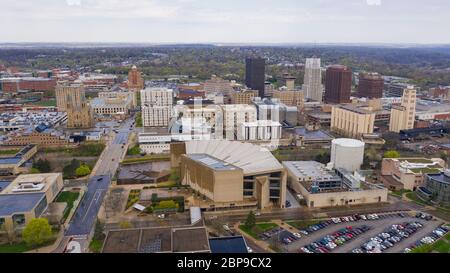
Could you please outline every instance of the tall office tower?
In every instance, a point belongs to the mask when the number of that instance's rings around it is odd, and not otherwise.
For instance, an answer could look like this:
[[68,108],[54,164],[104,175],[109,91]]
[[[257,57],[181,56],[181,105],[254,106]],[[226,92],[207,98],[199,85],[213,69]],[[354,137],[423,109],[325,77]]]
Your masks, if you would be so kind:
[[322,102],[323,92],[323,87],[321,73],[321,62],[320,58],[307,58],[305,65],[305,71],[303,89],[306,98],[309,99],[320,102]]
[[143,127],[167,127],[169,123],[170,118],[173,105],[173,90],[164,88],[148,88],[140,91],[141,99],[141,108],[143,123]]
[[255,90],[258,90],[259,94],[259,97],[263,98],[265,94],[265,60],[261,58],[246,58],[246,80],[245,82],[248,88]]
[[56,90],[56,94],[58,110],[67,112],[67,128],[92,128],[94,125],[94,121],[93,112],[85,96],[85,91],[83,85],[78,83],[72,84],[65,83],[57,86]]
[[369,73],[363,72],[359,74],[359,81],[358,85],[357,94],[360,97],[364,97],[372,99],[375,98],[382,98],[384,85],[384,80],[382,76],[380,74],[376,73]]
[[129,89],[135,91],[139,91],[143,89],[144,89],[144,81],[142,77],[141,73],[137,68],[136,66],[133,66],[131,70],[129,71],[128,76],[128,83],[127,81],[128,87]]
[[351,69],[346,66],[342,65],[333,65],[328,67],[326,73],[325,96],[325,103],[346,103],[350,102],[351,89],[352,83],[352,73]]
[[58,111],[63,112],[67,110],[66,106],[69,98],[71,102],[76,103],[80,103],[84,98],[85,100],[85,92],[84,88],[82,84],[77,82],[72,84],[68,82],[59,82],[55,89],[56,100]]
[[393,105],[391,111],[390,122],[389,127],[389,131],[398,133],[401,130],[413,129],[415,120],[416,98],[416,91],[413,86],[410,86],[404,90],[401,105]]

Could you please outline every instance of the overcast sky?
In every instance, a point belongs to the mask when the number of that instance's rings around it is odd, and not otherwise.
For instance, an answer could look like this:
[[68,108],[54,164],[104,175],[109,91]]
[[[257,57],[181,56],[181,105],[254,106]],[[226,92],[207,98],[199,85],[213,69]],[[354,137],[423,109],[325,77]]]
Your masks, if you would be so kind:
[[0,0],[0,42],[134,42],[159,43],[353,43],[450,43],[450,0],[444,0]]

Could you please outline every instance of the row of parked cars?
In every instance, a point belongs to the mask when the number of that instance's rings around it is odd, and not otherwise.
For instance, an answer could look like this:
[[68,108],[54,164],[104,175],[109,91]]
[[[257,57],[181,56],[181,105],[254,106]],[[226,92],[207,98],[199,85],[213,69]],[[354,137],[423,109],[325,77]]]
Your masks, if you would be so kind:
[[392,217],[399,217],[404,218],[410,216],[406,213],[399,213],[381,214],[377,214],[373,213],[375,214],[370,214],[362,215],[356,214],[351,216],[330,218],[330,220],[321,222],[317,224],[311,225],[304,229],[300,229],[299,232],[302,234],[307,235],[311,233],[313,233],[333,224],[337,224],[341,223],[361,221],[376,220]]
[[435,242],[444,236],[449,232],[450,228],[445,226],[446,225],[442,225],[431,232],[430,234],[423,238],[419,240],[407,248],[404,249],[404,253],[408,253],[412,251],[414,249],[425,244],[431,244]]
[[361,247],[353,250],[352,253],[380,253],[392,247],[415,233],[424,226],[419,222],[406,222],[401,224],[395,224],[391,226],[383,232],[374,237],[370,238],[370,240],[362,245]]
[[276,227],[268,231],[264,232],[261,234],[259,236],[260,239],[265,241],[271,238],[275,235],[277,235],[284,230],[284,229],[280,227]]
[[312,243],[303,247],[298,251],[301,253],[327,253],[338,247],[343,245],[359,236],[364,233],[370,230],[370,226],[362,225],[364,226],[357,227],[349,226],[345,228],[341,229],[336,232],[332,234],[327,235],[319,240]]
[[423,219],[427,221],[429,221],[433,220],[433,216],[425,214],[423,213],[419,212],[414,216],[419,219]]

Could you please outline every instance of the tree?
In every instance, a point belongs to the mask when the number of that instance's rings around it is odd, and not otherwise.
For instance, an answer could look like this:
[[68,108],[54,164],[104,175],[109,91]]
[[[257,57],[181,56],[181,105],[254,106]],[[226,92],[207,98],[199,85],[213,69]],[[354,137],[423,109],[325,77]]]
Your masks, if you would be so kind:
[[244,224],[247,229],[253,229],[251,228],[255,227],[256,223],[256,218],[254,213],[252,212],[254,211],[250,211],[246,219],[245,224]]
[[33,169],[34,168],[40,171],[39,172],[43,173],[47,173],[51,172],[51,167],[50,162],[46,159],[44,159],[40,158],[40,159],[36,161],[33,165]]
[[91,172],[91,168],[90,170],[89,166],[85,165],[81,165],[81,166],[77,168],[75,172],[77,177],[82,177],[90,174]]
[[30,221],[26,226],[22,233],[22,236],[25,242],[30,246],[34,247],[42,245],[46,243],[51,239],[52,235],[52,231],[51,227],[46,218],[35,218]]
[[80,161],[76,159],[72,159],[70,163],[68,165],[64,166],[63,171],[63,177],[66,178],[74,178],[76,175],[76,169],[81,166],[81,162]]
[[386,151],[384,154],[384,158],[398,158],[400,157],[400,153],[394,150],[389,150],[391,151]]

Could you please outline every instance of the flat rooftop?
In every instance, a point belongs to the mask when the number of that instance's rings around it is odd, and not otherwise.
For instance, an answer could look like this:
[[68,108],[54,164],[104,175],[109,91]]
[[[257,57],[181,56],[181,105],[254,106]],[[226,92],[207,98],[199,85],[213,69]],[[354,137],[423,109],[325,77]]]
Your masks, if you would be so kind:
[[322,130],[317,130],[313,131],[305,130],[307,129],[303,127],[301,128],[296,128],[294,131],[296,135],[298,135],[303,136],[305,140],[332,140],[333,138],[331,135]]
[[225,237],[213,238],[209,239],[210,249],[211,249],[211,253],[248,253],[247,246],[244,237],[240,236],[234,236],[232,237]]
[[0,194],[0,216],[8,216],[17,213],[29,212],[35,208],[37,204],[41,201],[45,193],[39,192],[40,193],[16,194]]
[[188,154],[190,155],[185,155],[189,158],[196,161],[201,163],[212,169],[222,171],[226,171],[240,169],[235,166],[224,161],[211,156],[206,154]]
[[210,251],[207,232],[205,228],[201,227],[202,228],[190,228],[172,229],[172,240],[173,238],[172,247],[172,252],[208,252]]
[[341,178],[332,171],[326,169],[324,164],[314,161],[284,161],[283,164],[286,168],[298,178],[303,178],[303,179],[319,181],[334,180],[338,180]]
[[173,252],[210,252],[209,248],[208,235],[205,227],[190,227],[159,227],[140,229],[117,230],[109,231],[105,240],[102,252],[105,253],[150,253]]
[[446,184],[450,185],[450,177],[446,175],[443,173],[440,173],[436,174],[428,174],[426,175],[436,181]]

